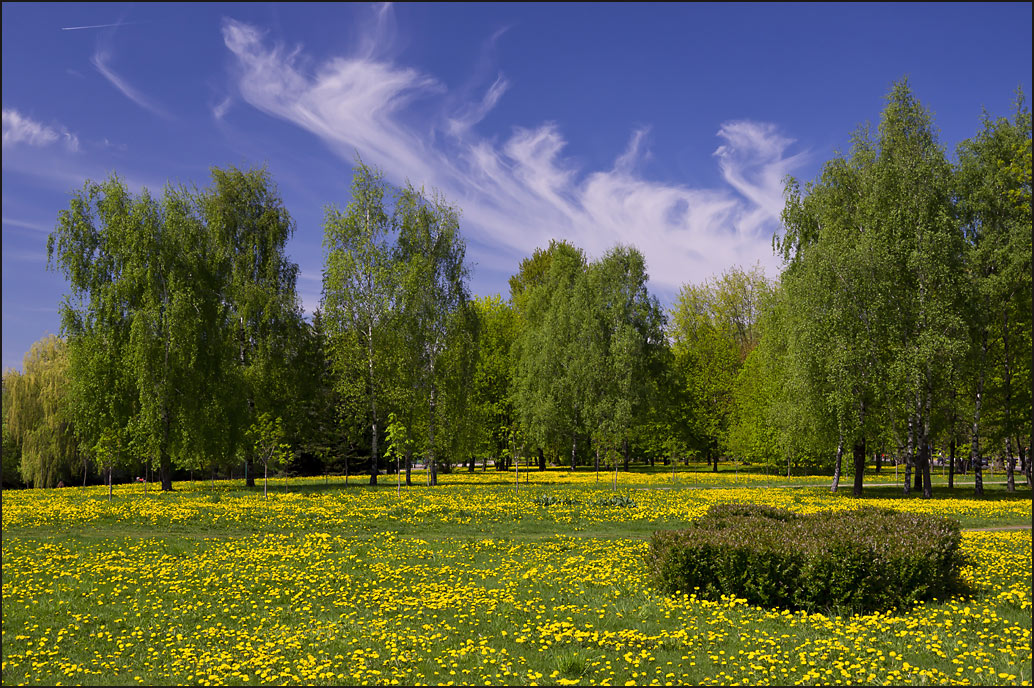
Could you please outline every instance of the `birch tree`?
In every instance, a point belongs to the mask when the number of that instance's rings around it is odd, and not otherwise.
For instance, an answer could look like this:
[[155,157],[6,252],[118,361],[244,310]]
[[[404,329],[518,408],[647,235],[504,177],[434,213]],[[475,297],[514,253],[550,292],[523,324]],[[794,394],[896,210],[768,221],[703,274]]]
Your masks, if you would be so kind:
[[[426,448],[430,485],[437,484],[441,421],[451,415],[457,424],[462,420],[447,412],[459,401],[456,395],[461,394],[465,401],[466,387],[448,386],[447,378],[468,369],[470,355],[461,357],[447,366],[442,363],[450,346],[456,354],[465,344],[471,321],[466,318],[469,299],[469,268],[465,262],[465,245],[459,230],[459,211],[435,191],[429,198],[410,184],[399,192],[394,219],[398,234],[396,262],[401,282],[399,297],[398,329],[416,373],[415,388],[419,390],[427,429]],[[445,403],[442,394],[448,387],[453,392],[451,404]],[[460,428],[455,422],[448,440],[454,440]]]
[[328,337],[331,341],[337,379],[345,396],[362,400],[371,440],[370,473],[369,484],[377,485],[378,465],[379,405],[385,396],[385,346],[390,336],[389,319],[395,306],[399,287],[399,276],[391,239],[391,221],[385,205],[386,186],[381,173],[357,161],[352,184],[352,200],[343,211],[330,205],[325,210],[323,247],[325,252],[322,309]]

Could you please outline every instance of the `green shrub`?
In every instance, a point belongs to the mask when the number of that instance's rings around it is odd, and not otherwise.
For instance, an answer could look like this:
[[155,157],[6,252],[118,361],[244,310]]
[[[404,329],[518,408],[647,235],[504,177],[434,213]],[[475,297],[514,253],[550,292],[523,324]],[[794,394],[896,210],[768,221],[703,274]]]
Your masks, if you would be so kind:
[[959,574],[963,561],[959,523],[938,517],[873,508],[803,515],[776,508],[747,504],[719,504],[684,530],[655,532],[646,560],[656,588],[668,593],[694,593],[709,600],[732,594],[756,605],[794,609],[866,612],[909,606],[918,601],[949,596],[961,588]]

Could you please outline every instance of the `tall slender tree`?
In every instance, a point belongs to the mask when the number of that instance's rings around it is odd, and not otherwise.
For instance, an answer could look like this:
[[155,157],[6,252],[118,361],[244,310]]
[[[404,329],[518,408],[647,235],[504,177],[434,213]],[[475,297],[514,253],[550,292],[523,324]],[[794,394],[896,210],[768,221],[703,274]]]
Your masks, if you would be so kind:
[[361,399],[371,438],[370,485],[377,485],[379,421],[384,411],[377,410],[385,397],[386,343],[391,335],[389,321],[399,293],[399,273],[391,239],[391,220],[385,205],[386,186],[382,174],[357,160],[352,185],[352,199],[344,211],[332,206],[325,209],[324,240],[325,259],[322,308],[341,392],[345,398]]
[[[966,318],[969,325],[968,390],[974,401],[970,440],[976,494],[983,494],[981,438],[989,434],[1000,442],[1009,442],[1008,453],[1021,425],[1027,425],[1028,447],[1030,434],[1024,409],[1030,408],[1030,390],[1024,385],[1014,384],[1014,380],[1030,378],[1015,367],[1029,364],[1029,356],[1018,356],[1019,351],[1029,352],[1031,321],[1031,217],[1030,213],[1031,177],[1031,116],[1018,92],[1013,119],[994,119],[985,113],[979,134],[960,144],[956,183],[959,213],[965,235],[965,267],[967,278]],[[986,413],[992,410],[992,433],[987,433]]]
[[464,334],[475,332],[468,326],[477,321],[467,318],[469,268],[465,262],[465,244],[459,232],[459,211],[436,192],[429,197],[410,184],[399,192],[394,220],[398,233],[397,261],[401,278],[399,331],[404,338],[417,374],[416,388],[421,390],[427,431],[426,444],[430,484],[436,486],[441,439],[438,434],[443,414],[447,415],[450,405],[443,403],[443,392],[451,388],[453,404],[459,400],[458,395],[465,397],[465,388],[448,386],[448,376],[468,370],[469,356],[462,356],[451,365],[442,365],[449,347],[466,348],[470,341]]
[[577,283],[574,315],[575,343],[572,353],[573,381],[582,399],[590,437],[597,449],[621,446],[628,471],[628,441],[637,422],[645,422],[649,405],[656,398],[665,318],[656,298],[648,293],[645,260],[635,248],[618,246],[606,253],[601,259],[590,264]]
[[219,403],[212,416],[218,418],[227,460],[243,452],[247,485],[254,486],[254,471],[251,466],[253,445],[245,436],[262,411],[282,416],[291,430],[303,423],[303,409],[294,401],[302,396],[298,383],[305,382],[298,365],[305,334],[296,288],[298,266],[286,257],[285,248],[296,227],[266,169],[240,170],[233,167],[212,170],[213,185],[202,196],[204,217],[215,245],[215,256],[220,304],[219,318],[224,322],[224,349],[218,366],[210,372],[213,378],[221,378]]
[[571,470],[576,470],[577,436],[584,431],[584,412],[578,376],[580,352],[576,350],[577,335],[576,324],[577,306],[576,287],[587,267],[583,252],[568,243],[553,241],[546,252],[540,253],[529,262],[535,268],[533,278],[522,282],[522,289],[515,298],[521,318],[521,328],[515,348],[514,402],[522,425],[531,440],[540,447],[560,447],[570,443]]

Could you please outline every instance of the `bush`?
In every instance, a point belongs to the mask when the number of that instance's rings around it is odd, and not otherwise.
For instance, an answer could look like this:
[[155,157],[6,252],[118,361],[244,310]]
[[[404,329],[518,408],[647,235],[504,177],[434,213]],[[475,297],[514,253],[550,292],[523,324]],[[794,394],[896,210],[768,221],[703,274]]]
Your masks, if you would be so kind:
[[706,599],[718,599],[724,595],[734,595],[756,605],[809,610],[836,610],[860,613],[910,606],[918,601],[951,595],[961,589],[959,571],[964,564],[959,523],[943,518],[871,508],[804,515],[776,508],[750,504],[719,504],[685,530],[655,532],[646,561],[656,587],[667,593],[694,593]]

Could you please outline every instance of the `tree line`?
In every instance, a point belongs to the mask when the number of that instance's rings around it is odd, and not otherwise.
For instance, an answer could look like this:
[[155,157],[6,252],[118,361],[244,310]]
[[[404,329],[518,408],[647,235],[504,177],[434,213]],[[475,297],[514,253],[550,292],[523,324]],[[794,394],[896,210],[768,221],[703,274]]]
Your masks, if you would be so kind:
[[892,87],[877,128],[855,131],[848,153],[835,155],[809,184],[788,177],[781,229],[772,242],[785,264],[778,281],[738,267],[704,283],[684,285],[667,311],[649,291],[645,259],[633,246],[616,246],[595,259],[568,242],[555,240],[523,260],[509,282],[509,297],[472,297],[459,210],[437,192],[389,185],[378,171],[357,160],[348,204],[324,208],[321,307],[304,320],[296,290],[298,268],[284,252],[295,227],[267,170],[214,169],[208,188],[165,187],[160,197],[131,193],[117,176],[76,191],[48,240],[49,263],[71,286],[61,305],[62,336],[40,340],[26,356],[22,371],[3,375],[4,479],[42,486],[121,471],[156,471],[163,489],[171,489],[175,472],[235,471],[253,485],[258,471],[288,465],[295,471],[365,473],[373,485],[386,469],[411,485],[413,467],[421,463],[432,486],[442,470],[505,469],[517,460],[540,467],[629,469],[630,463],[705,460],[717,472],[720,460],[735,459],[775,470],[832,469],[837,490],[845,452],[851,457],[855,493],[861,494],[865,463],[888,455],[905,465],[904,489],[931,496],[930,470],[936,453],[947,454],[950,481],[958,470],[972,471],[981,494],[983,457],[1001,457],[1012,490],[1017,459],[1029,483],[1031,422],[1031,128],[1021,95],[1011,119],[985,117],[976,136],[960,144],[953,162],[938,142],[930,116],[902,81]]

